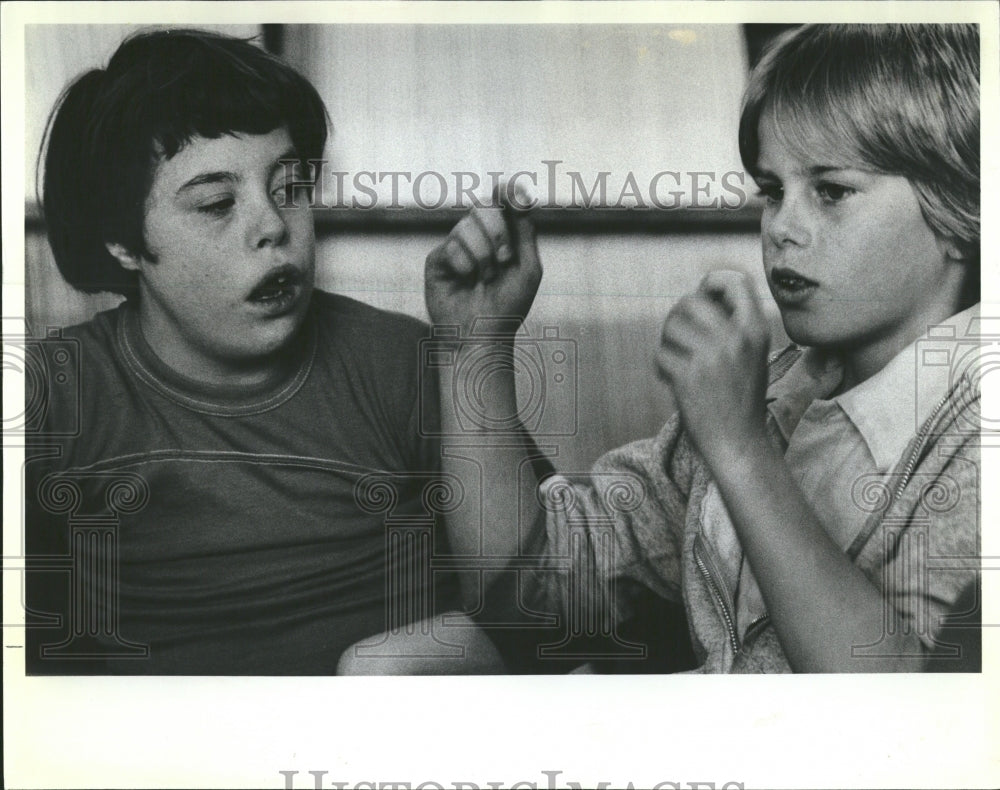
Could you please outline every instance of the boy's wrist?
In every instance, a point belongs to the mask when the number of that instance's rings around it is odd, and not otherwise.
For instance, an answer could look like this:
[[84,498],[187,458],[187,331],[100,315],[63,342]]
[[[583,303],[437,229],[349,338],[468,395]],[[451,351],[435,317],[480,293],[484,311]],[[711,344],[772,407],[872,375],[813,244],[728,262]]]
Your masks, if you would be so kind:
[[471,341],[476,344],[488,341],[513,343],[514,339],[520,331],[524,320],[521,316],[491,315],[482,315],[463,322],[461,328],[462,337]]
[[[440,378],[440,397],[443,421],[447,422],[458,421],[458,410],[474,411],[473,425],[481,427],[472,429],[472,433],[492,433],[488,426],[492,424],[509,424],[515,417],[519,420],[513,359],[514,349],[513,338],[492,338],[488,341],[458,342],[455,364],[451,368],[451,376]],[[470,397],[474,402],[463,405],[457,401],[469,401]],[[466,425],[462,432],[469,432],[470,426]]]
[[757,474],[760,468],[779,457],[762,427],[760,431],[751,431],[741,436],[727,436],[715,446],[705,448],[702,453],[715,479],[720,483],[727,481],[738,482],[746,479],[747,474]]

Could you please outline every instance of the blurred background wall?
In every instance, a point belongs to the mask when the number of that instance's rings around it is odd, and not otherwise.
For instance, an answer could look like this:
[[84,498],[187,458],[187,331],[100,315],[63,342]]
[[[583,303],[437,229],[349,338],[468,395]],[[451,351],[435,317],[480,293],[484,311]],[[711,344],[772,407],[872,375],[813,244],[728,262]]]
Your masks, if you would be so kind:
[[[393,208],[389,178],[377,183],[378,209],[316,209],[318,286],[426,319],[422,293],[423,259],[464,212],[454,207],[454,172],[475,173],[482,182],[475,194],[489,196],[489,172],[536,174],[536,196],[573,209],[543,208],[536,217],[545,276],[527,327],[532,338],[542,338],[546,328],[576,354],[576,379],[531,389],[528,397],[543,398],[552,424],[575,427],[575,435],[544,442],[558,444],[559,466],[568,471],[586,468],[602,451],[656,432],[672,409],[669,395],[655,377],[653,360],[660,324],[676,298],[694,287],[707,270],[723,267],[748,271],[765,294],[757,235],[758,215],[752,200],[753,183],[743,175],[736,144],[739,100],[760,36],[741,26],[589,25],[333,25],[329,26],[247,25],[215,28],[236,36],[258,36],[258,43],[282,55],[314,81],[328,105],[334,128],[327,154],[331,169],[351,174],[434,171],[448,180],[448,201],[438,210],[421,209],[440,194],[439,181],[424,178],[422,194],[403,181]],[[104,64],[122,38],[135,29],[117,25],[45,25],[27,29],[26,98],[26,314],[33,331],[80,322],[118,302],[110,295],[82,296],[66,286],[52,262],[33,189],[35,162],[46,118],[59,92],[75,74]],[[605,179],[606,202],[634,208],[587,207],[583,194]],[[656,194],[669,210],[650,208],[649,180],[663,171]],[[639,190],[625,195],[630,173]],[[532,353],[555,341],[541,340]]]

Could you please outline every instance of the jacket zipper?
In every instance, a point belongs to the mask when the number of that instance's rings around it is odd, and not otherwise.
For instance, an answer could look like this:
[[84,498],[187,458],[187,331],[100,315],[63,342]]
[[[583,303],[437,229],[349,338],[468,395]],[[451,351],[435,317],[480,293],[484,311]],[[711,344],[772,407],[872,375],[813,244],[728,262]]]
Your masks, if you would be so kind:
[[[927,443],[927,437],[939,421],[941,411],[949,401],[953,399],[957,390],[967,381],[964,375],[961,380],[946,393],[936,405],[922,426],[914,442],[912,451],[903,466],[900,481],[891,493],[891,497],[885,508],[881,512],[881,516],[874,515],[868,525],[856,538],[847,551],[849,558],[855,561],[883,519],[886,512],[893,507],[899,499],[910,480]],[[972,400],[979,400],[978,392]]]
[[[743,644],[740,644],[731,615],[717,583],[699,554],[696,540],[695,547],[695,557],[696,563],[703,574],[706,578],[722,609],[735,655],[739,654],[757,630],[763,627],[770,619],[769,614],[765,613],[755,618],[748,626]],[[770,354],[768,364],[771,381],[781,378],[790,368],[798,358],[797,347],[790,346]]]
[[700,547],[700,534],[694,542],[693,549],[695,563],[708,583],[709,587],[720,606],[723,616],[732,648],[735,654],[739,653],[740,647],[736,632],[734,620],[731,610],[719,584],[701,555]]
[[783,377],[799,357],[798,348],[793,345],[784,348],[774,352],[768,357],[768,367],[769,381],[771,383]]
[[752,621],[748,627],[741,648],[741,650],[747,646],[753,636],[756,636],[756,632],[761,629],[770,619],[770,615],[765,613],[759,616]]
[[[917,462],[927,437],[936,421],[937,417],[951,397],[950,391],[938,402],[921,429],[913,451],[905,464],[901,480],[894,492],[890,507],[901,495],[903,490],[911,478]],[[769,614],[764,614],[753,620],[747,629],[744,645],[748,642],[755,629],[759,628],[770,619]]]
[[937,404],[922,427],[913,451],[906,463],[901,480],[894,493],[893,500],[889,503],[890,507],[899,497],[911,477],[920,454],[926,442],[926,438],[935,422],[938,415],[950,398],[952,393],[948,391]]
[[[693,545],[695,562],[720,606],[734,654],[739,654],[742,649],[736,633],[733,615],[719,584],[701,555],[699,534]],[[905,464],[902,478],[894,493],[890,506],[898,499],[912,475],[927,437],[939,414],[953,394],[949,392],[938,402],[921,429],[913,451]],[[747,639],[759,628],[770,619],[769,614],[763,614],[752,621],[747,629]],[[769,362],[776,363],[783,352],[778,352]]]
[[[735,656],[741,652],[741,646],[737,634],[734,617],[730,606],[720,584],[702,556],[700,547],[701,536],[697,535],[693,547],[693,554],[696,565],[706,581],[713,596],[718,603],[722,613],[729,640]],[[781,377],[788,370],[798,357],[797,348],[791,346],[776,352],[770,356],[768,363],[771,381]],[[766,614],[755,619],[750,625],[747,632],[770,618]]]
[[[722,612],[729,640],[735,656],[741,652],[741,646],[737,635],[734,617],[726,596],[723,595],[722,587],[703,558],[700,551],[701,536],[697,535],[693,547],[693,554],[696,565],[706,581]],[[793,346],[789,346],[772,354],[768,360],[768,364],[771,382],[780,377],[788,370],[798,357],[797,348]],[[748,635],[754,627],[769,619],[769,615],[765,614],[755,619],[748,629]]]

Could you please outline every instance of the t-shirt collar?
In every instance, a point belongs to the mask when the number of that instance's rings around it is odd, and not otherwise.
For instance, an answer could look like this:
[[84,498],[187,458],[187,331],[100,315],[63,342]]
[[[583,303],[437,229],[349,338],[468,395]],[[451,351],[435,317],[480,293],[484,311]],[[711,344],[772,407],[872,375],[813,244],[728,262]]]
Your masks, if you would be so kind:
[[157,356],[144,337],[140,326],[137,308],[127,301],[122,307],[122,317],[118,327],[117,340],[119,350],[125,362],[138,378],[168,398],[194,411],[220,416],[244,416],[261,413],[277,407],[294,395],[309,376],[317,346],[317,333],[314,301],[297,335],[282,353],[272,375],[257,385],[243,385],[209,384],[193,380],[172,369]]

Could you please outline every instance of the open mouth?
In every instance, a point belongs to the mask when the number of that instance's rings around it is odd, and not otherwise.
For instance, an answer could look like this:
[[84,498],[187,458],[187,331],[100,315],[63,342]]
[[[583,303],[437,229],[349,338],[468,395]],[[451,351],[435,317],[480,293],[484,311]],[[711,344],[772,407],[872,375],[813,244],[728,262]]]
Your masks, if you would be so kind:
[[784,268],[777,268],[772,273],[772,280],[776,286],[784,290],[793,291],[800,291],[818,285],[815,281],[810,280],[800,275],[793,270]]
[[285,314],[295,306],[302,291],[303,281],[303,274],[293,265],[288,264],[274,269],[261,279],[248,295],[247,301],[257,309],[272,317]]
[[285,265],[266,275],[249,294],[248,301],[264,304],[275,303],[294,297],[303,278],[296,268],[290,265]]
[[802,303],[810,297],[819,284],[815,281],[811,280],[788,268],[780,267],[773,270],[770,275],[770,283],[773,296],[780,305],[792,305]]

